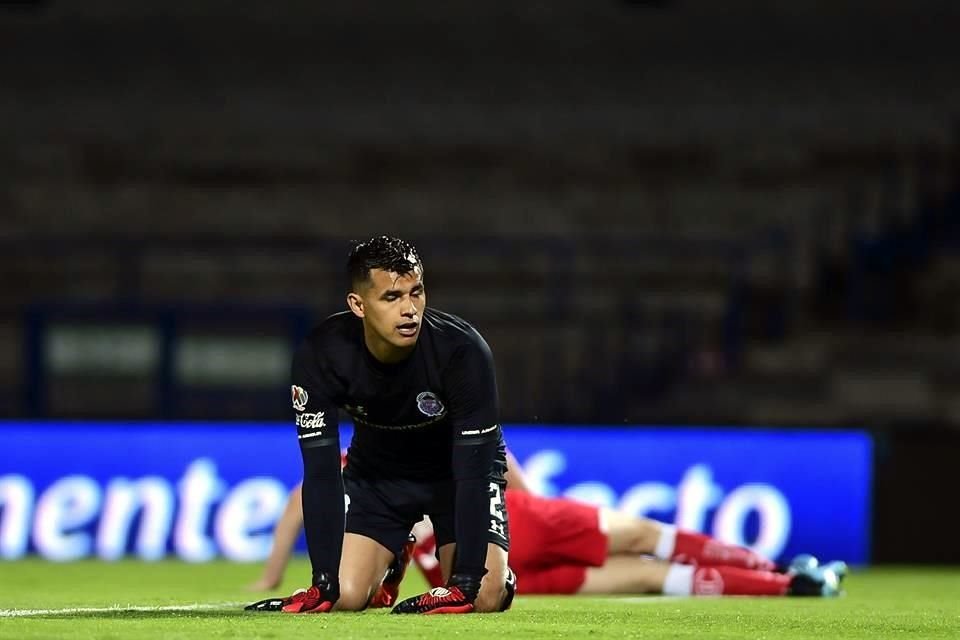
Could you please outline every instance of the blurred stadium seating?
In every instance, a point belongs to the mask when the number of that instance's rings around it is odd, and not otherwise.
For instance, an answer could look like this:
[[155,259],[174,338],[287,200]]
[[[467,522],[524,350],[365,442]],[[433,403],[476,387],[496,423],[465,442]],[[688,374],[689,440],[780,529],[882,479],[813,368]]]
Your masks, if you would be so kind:
[[[143,3],[134,11],[120,1],[52,5],[45,14],[18,16],[0,23],[0,39],[14,54],[0,60],[9,94],[0,97],[0,118],[13,125],[0,138],[0,273],[0,407],[5,414],[57,412],[90,415],[156,411],[117,381],[86,387],[57,408],[30,403],[36,347],[26,340],[39,303],[172,308],[187,318],[197,308],[221,305],[304,309],[315,317],[341,309],[341,268],[348,240],[386,231],[411,237],[426,256],[431,303],[474,320],[496,350],[505,416],[515,420],[829,423],[938,419],[960,425],[960,389],[953,380],[958,259],[952,239],[960,149],[953,137],[960,92],[954,76],[960,53],[947,18],[960,13],[954,2],[927,3],[923,11],[898,2],[875,2],[866,14],[857,3],[679,3],[672,12],[630,12],[618,4],[562,0],[545,7],[427,1],[416,15],[386,4],[375,14],[347,2],[295,3],[282,16],[263,6],[238,15],[221,2]],[[275,417],[285,409],[268,401],[233,407],[237,413]],[[169,409],[174,417],[225,409],[218,400]],[[224,314],[223,322],[262,332],[263,326]],[[907,349],[901,331],[913,330]]]

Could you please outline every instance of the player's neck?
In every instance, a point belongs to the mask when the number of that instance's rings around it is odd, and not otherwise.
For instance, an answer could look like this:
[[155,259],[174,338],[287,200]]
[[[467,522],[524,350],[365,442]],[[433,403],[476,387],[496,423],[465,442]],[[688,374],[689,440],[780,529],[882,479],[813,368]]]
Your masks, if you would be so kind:
[[397,347],[389,343],[378,336],[366,327],[364,327],[364,343],[369,354],[377,361],[384,364],[397,364],[403,361],[409,357],[416,347],[416,343],[408,347]]

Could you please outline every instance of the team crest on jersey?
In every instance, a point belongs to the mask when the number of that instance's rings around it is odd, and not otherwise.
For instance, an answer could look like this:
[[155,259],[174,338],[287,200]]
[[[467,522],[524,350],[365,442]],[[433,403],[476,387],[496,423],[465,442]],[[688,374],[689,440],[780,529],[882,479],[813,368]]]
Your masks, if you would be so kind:
[[445,409],[439,398],[432,392],[426,391],[420,393],[417,397],[417,406],[421,413],[430,417],[441,415]]
[[291,388],[293,408],[298,411],[303,411],[306,407],[308,400],[308,394],[305,389],[294,384]]

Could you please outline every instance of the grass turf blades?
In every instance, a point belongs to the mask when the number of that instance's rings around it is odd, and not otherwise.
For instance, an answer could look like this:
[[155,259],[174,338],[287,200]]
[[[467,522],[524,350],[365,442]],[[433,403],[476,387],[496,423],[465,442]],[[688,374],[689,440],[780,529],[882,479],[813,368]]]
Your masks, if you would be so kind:
[[[149,638],[195,639],[328,637],[343,640],[354,638],[434,638],[496,636],[513,638],[812,638],[960,638],[960,568],[879,568],[856,571],[847,579],[847,594],[839,599],[793,598],[674,598],[621,596],[597,597],[518,597],[512,610],[504,615],[388,616],[388,609],[360,613],[307,616],[243,612],[242,605],[267,596],[248,593],[242,587],[255,578],[260,566],[227,563],[187,564],[178,561],[101,563],[93,561],[59,564],[34,559],[0,563],[0,638],[126,639]],[[306,562],[301,558],[291,565],[285,587],[275,593],[286,595],[299,585],[294,578],[310,575]],[[413,569],[401,589],[401,598],[427,589]]]

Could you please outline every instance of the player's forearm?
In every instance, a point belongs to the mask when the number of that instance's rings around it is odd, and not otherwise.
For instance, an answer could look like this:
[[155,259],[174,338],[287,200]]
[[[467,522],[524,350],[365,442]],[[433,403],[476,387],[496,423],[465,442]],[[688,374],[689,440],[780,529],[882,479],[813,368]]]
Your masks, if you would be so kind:
[[308,447],[302,450],[304,462],[304,480],[302,490],[303,517],[307,543],[315,583],[320,573],[335,577],[338,575],[344,528],[344,492],[340,466],[339,444],[335,442],[328,445]]
[[499,439],[498,432],[494,436],[454,442],[453,465],[456,483],[455,532],[457,547],[454,574],[484,575],[487,546],[487,530],[490,525],[489,475],[496,455]]
[[457,481],[456,498],[456,512],[455,531],[457,548],[455,565],[452,573],[482,576],[485,572],[485,564],[487,544],[488,508],[487,481],[478,479]]

